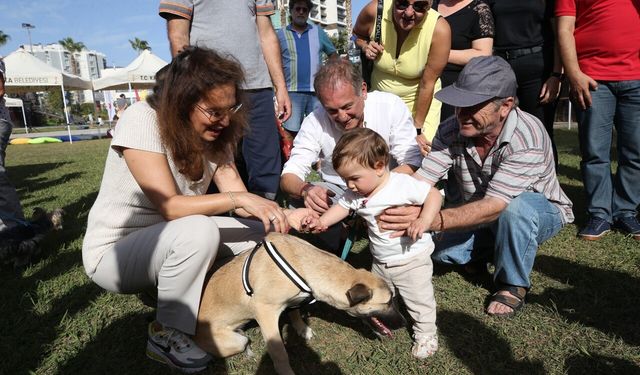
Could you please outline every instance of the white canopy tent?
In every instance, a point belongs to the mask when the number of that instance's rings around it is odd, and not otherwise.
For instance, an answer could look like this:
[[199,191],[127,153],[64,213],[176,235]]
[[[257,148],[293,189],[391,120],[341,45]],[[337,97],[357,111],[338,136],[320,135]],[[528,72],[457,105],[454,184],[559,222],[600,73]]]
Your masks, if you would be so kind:
[[71,140],[69,120],[65,97],[65,89],[70,90],[84,90],[92,88],[90,81],[74,75],[63,72],[51,66],[40,60],[21,48],[13,52],[4,58],[6,69],[6,77],[5,88],[7,93],[17,93],[43,91],[51,87],[55,87],[59,86],[62,92],[63,103],[69,136]]
[[132,89],[151,89],[155,83],[155,73],[168,63],[153,54],[149,50],[145,50],[127,66],[123,68],[118,68],[112,70],[101,78],[92,81],[94,90],[127,90],[132,91]]
[[23,120],[26,133],[28,133],[28,128],[23,102],[21,99],[17,98],[13,98],[5,97],[5,103],[6,107],[20,107],[22,111]]

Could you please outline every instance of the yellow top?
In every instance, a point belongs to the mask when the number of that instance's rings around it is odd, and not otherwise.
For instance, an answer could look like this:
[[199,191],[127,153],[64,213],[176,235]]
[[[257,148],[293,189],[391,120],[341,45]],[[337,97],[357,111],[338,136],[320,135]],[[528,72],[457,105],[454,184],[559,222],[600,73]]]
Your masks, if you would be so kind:
[[[420,82],[427,60],[436,23],[441,14],[431,8],[421,22],[412,29],[401,47],[399,58],[395,58],[398,37],[393,22],[393,1],[385,1],[384,6],[381,31],[381,42],[384,46],[384,50],[378,57],[375,62],[372,74],[372,89],[396,94],[404,101],[414,116],[416,112],[416,101]],[[429,140],[433,138],[440,120],[441,102],[433,98],[423,126],[422,134]],[[439,78],[435,83],[434,93],[441,89]]]

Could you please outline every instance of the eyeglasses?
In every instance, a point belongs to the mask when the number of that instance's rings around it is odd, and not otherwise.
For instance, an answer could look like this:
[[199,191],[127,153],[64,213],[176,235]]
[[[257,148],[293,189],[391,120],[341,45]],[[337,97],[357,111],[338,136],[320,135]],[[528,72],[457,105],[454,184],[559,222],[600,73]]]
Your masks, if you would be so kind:
[[242,103],[239,103],[226,109],[219,110],[207,109],[203,108],[198,104],[195,105],[201,112],[207,116],[209,121],[214,122],[212,121],[218,120],[228,115],[230,117],[237,113],[242,106]]
[[398,0],[395,2],[395,6],[397,10],[402,10],[402,11],[406,10],[409,6],[412,6],[415,12],[421,13],[425,13],[428,9],[430,5],[428,1],[416,1],[412,4],[407,0]]

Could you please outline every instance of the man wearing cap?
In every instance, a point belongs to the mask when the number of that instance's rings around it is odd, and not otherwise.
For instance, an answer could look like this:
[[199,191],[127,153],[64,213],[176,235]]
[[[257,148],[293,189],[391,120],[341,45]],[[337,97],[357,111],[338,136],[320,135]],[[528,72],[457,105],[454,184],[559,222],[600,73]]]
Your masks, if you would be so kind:
[[[470,271],[491,261],[495,266],[494,279],[496,289],[487,308],[487,314],[498,316],[511,316],[524,305],[524,298],[530,286],[530,275],[538,246],[556,234],[566,224],[573,221],[572,204],[561,188],[556,175],[551,143],[544,127],[536,117],[517,108],[515,75],[507,62],[496,55],[472,58],[454,84],[436,93],[437,99],[456,108],[456,116],[441,123],[432,145],[432,150],[425,158],[415,176],[434,184],[443,179],[455,180],[448,187],[445,207],[428,230],[440,232],[434,239],[436,248],[432,257],[435,262],[462,265]],[[404,230],[408,225],[408,207],[389,209],[381,218],[384,229]]]

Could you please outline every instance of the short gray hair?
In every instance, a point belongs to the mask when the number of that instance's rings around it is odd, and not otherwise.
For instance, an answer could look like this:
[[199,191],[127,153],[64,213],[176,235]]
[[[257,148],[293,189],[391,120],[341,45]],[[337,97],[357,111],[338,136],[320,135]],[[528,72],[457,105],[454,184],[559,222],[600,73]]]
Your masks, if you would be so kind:
[[317,72],[314,79],[314,89],[317,95],[321,89],[329,87],[336,88],[339,83],[346,84],[350,84],[354,89],[356,95],[360,96],[363,80],[358,67],[352,64],[349,60],[338,58],[340,59],[331,59],[323,66]]

